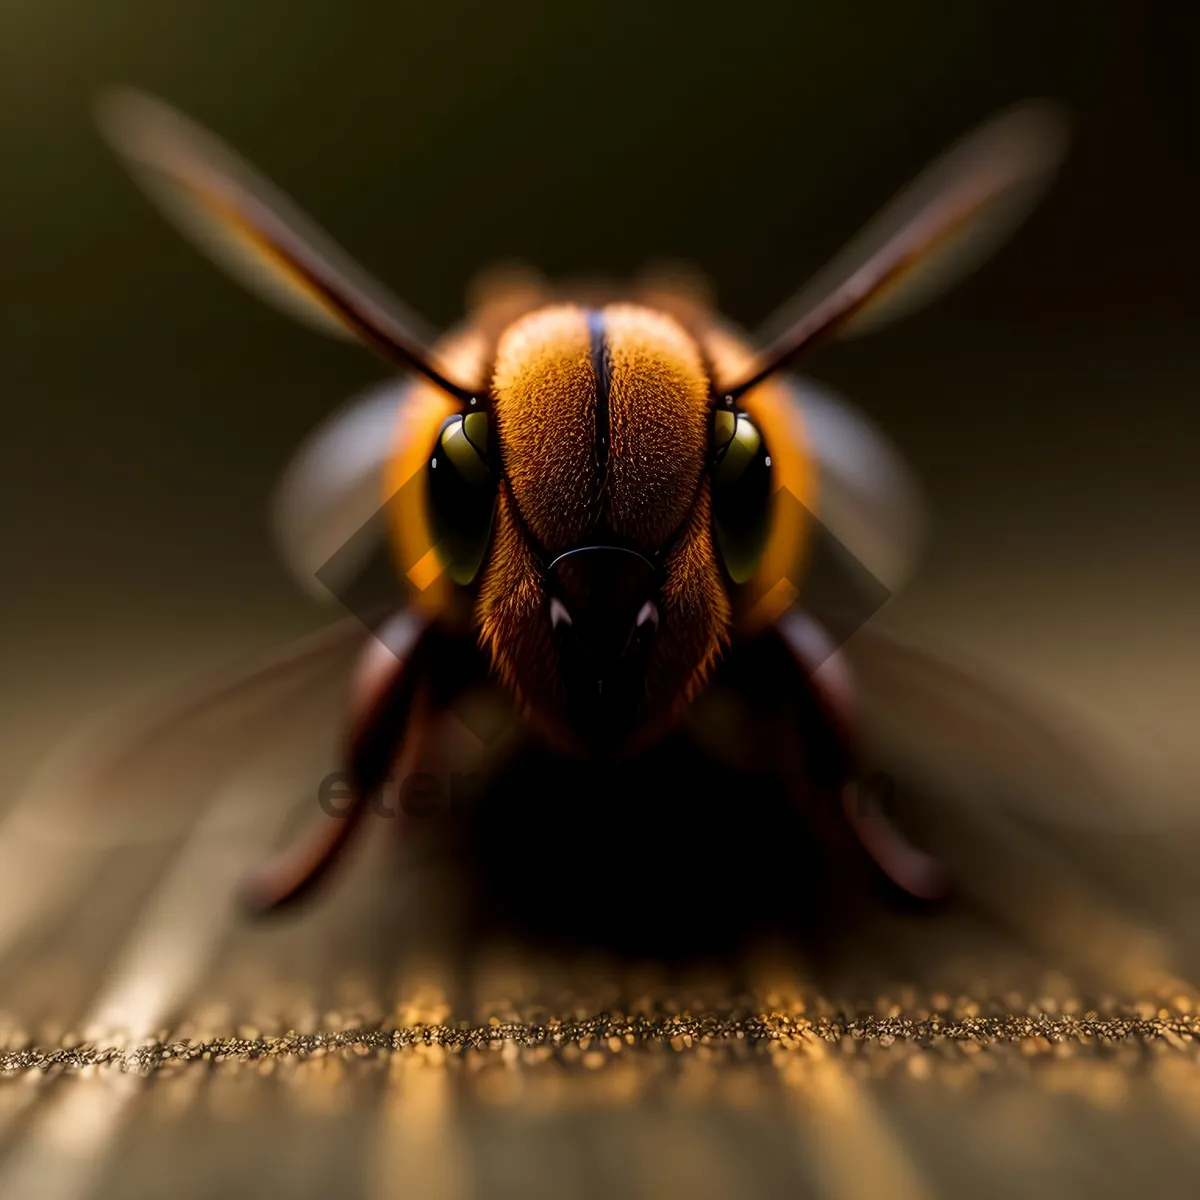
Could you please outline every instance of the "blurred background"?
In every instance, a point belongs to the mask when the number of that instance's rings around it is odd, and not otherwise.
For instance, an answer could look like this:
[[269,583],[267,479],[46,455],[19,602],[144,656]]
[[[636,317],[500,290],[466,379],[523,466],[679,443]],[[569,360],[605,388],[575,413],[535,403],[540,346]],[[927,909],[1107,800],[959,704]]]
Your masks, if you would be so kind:
[[1074,145],[1057,184],[1014,242],[948,299],[890,329],[827,349],[811,369],[888,429],[928,486],[934,522],[923,571],[889,618],[957,638],[1094,698],[1184,751],[1194,724],[1200,628],[1200,484],[1195,469],[1200,170],[1188,38],[1149,6],[1127,0],[1041,4],[1031,0],[707,6],[416,3],[150,0],[5,0],[0,125],[7,167],[0,199],[4,282],[0,376],[9,426],[0,444],[5,570],[0,774],[11,790],[58,736],[121,689],[276,641],[327,617],[287,580],[270,546],[266,512],[274,477],[299,439],[335,405],[383,373],[371,356],[295,326],[228,282],[154,213],[94,132],[90,104],[103,85],[126,82],[161,96],[229,140],[417,311],[439,325],[457,320],[471,275],[497,258],[526,258],[553,274],[628,273],[659,257],[689,260],[711,276],[725,312],[753,329],[944,146],[1008,103],[1036,95],[1061,100],[1074,116]]

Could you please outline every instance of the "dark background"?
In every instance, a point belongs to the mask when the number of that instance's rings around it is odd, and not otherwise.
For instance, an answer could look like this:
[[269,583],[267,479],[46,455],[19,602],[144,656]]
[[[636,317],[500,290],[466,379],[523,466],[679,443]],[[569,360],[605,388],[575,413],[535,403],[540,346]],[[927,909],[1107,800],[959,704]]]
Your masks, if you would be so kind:
[[152,211],[95,134],[89,107],[99,87],[125,82],[160,95],[228,139],[390,286],[435,323],[455,321],[471,274],[498,258],[525,257],[552,273],[629,272],[661,256],[689,259],[712,276],[723,309],[751,327],[769,314],[931,157],[997,109],[1031,95],[1059,98],[1074,114],[1074,147],[1055,189],[1004,252],[937,306],[868,338],[830,348],[813,369],[888,428],[928,485],[934,523],[923,571],[891,616],[983,651],[1070,690],[1184,749],[1195,719],[1200,628],[1200,484],[1196,478],[1200,246],[1194,40],[1140,3],[912,0],[901,3],[508,5],[295,0],[7,0],[3,7],[0,383],[8,423],[0,442],[4,562],[1,724],[5,783],[19,779],[57,737],[137,682],[175,677],[314,625],[325,617],[285,576],[270,545],[265,511],[274,477],[299,439],[337,403],[384,372],[370,356],[293,325],[222,277]]

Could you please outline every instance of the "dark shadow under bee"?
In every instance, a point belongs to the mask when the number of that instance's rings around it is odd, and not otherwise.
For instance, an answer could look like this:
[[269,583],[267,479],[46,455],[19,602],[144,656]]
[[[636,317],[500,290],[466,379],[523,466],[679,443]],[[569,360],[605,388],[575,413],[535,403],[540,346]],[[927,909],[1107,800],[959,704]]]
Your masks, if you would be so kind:
[[436,839],[463,893],[471,944],[505,938],[560,952],[595,952],[665,962],[735,958],[763,939],[792,941],[817,956],[827,941],[843,939],[857,918],[880,908],[916,913],[938,911],[894,886],[863,851],[842,810],[845,761],[816,693],[797,689],[795,668],[775,637],[767,633],[724,660],[695,718],[637,756],[584,763],[531,737],[520,738],[493,773],[457,777],[454,787],[410,788],[399,802],[405,817],[403,834],[418,846]]

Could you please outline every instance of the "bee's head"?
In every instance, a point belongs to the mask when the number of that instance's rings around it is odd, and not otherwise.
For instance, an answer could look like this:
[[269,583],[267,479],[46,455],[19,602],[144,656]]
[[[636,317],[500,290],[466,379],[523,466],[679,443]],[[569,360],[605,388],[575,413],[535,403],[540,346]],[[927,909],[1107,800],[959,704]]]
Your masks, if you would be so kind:
[[716,404],[704,350],[679,322],[663,312],[624,303],[591,309],[566,304],[539,308],[506,327],[496,344],[488,396],[443,422],[429,469],[428,512],[445,563],[457,582],[472,589],[475,623],[496,672],[535,723],[575,747],[616,751],[661,729],[703,684],[728,637],[732,615],[730,587],[747,579],[765,544],[772,475],[768,448],[751,420]]
[[[257,291],[319,327],[353,337],[416,377],[402,405],[402,426],[383,474],[397,555],[419,592],[418,607],[469,609],[496,671],[530,715],[576,744],[617,748],[660,727],[703,684],[735,620],[763,623],[796,599],[792,579],[806,552],[816,485],[805,425],[776,377],[820,343],[928,299],[979,259],[1022,214],[1058,163],[1064,138],[1058,114],[1039,106],[1019,108],[987,125],[909,187],[789,315],[775,337],[755,355],[707,319],[697,336],[666,311],[631,305],[546,305],[523,286],[493,313],[500,335],[478,323],[454,356],[444,342],[435,356],[418,321],[379,289],[276,190],[226,146],[167,106],[135,93],[115,93],[103,104],[102,121],[111,142],[146,188],[188,234]],[[320,455],[321,504],[289,505],[289,542],[307,564],[361,505],[361,459],[373,484],[376,438],[365,453]],[[418,506],[401,502],[420,490]]]

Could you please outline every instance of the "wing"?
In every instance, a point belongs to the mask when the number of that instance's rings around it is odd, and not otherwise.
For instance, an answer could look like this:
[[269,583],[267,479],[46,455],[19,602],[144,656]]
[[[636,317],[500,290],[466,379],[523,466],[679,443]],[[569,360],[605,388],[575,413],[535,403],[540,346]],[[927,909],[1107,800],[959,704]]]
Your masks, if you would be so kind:
[[722,390],[736,398],[825,339],[866,331],[928,302],[954,284],[998,247],[1025,217],[1050,182],[1065,147],[1065,123],[1059,111],[1046,104],[1027,104],[1001,115],[955,147],[893,201],[848,248],[769,321],[762,340],[767,345],[755,369],[740,381],[728,380]]
[[1172,785],[1170,772],[1155,769],[1138,754],[1130,736],[1100,726],[1061,699],[1053,699],[994,665],[890,631],[872,622],[847,641],[843,650],[858,683],[862,713],[882,751],[915,763],[938,762],[942,790],[971,789],[978,780],[994,781],[993,794],[1004,793],[1006,807],[1028,819],[1073,830],[1091,829],[1099,833],[1149,827],[1155,823],[1175,828],[1179,821],[1198,817]]
[[799,432],[817,465],[816,516],[826,548],[836,547],[861,579],[866,592],[883,599],[896,593],[907,583],[919,551],[925,524],[924,502],[918,482],[902,456],[882,432],[865,414],[829,389],[808,379],[793,377],[788,380],[788,401],[793,408],[792,418],[803,427]]
[[0,820],[0,963],[41,930],[48,937],[89,928],[80,913],[113,911],[112,904],[135,903],[179,855],[203,851],[204,864],[196,864],[202,890],[188,905],[199,915],[222,902],[221,890],[235,888],[240,873],[265,858],[291,826],[314,815],[322,780],[340,768],[340,741],[348,679],[357,651],[369,635],[357,618],[346,618],[250,663],[236,665],[183,689],[127,706],[58,748]]
[[322,720],[339,711],[339,676],[349,671],[356,650],[369,637],[368,628],[356,617],[347,617],[249,662],[225,668],[185,688],[123,706],[65,746],[34,780],[5,820],[6,833],[23,832],[54,843],[87,842],[97,845],[159,840],[173,835],[195,820],[221,777],[235,771],[241,761],[257,754],[268,739],[295,736],[296,728],[315,719]]
[[470,399],[470,388],[446,375],[434,361],[424,323],[375,283],[281,193],[218,139],[163,103],[131,90],[113,90],[100,100],[97,116],[102,133],[136,180],[182,233],[259,296],[319,329],[357,339],[396,365],[417,372],[463,403]]
[[1091,959],[1087,965],[1135,991],[1169,986],[1173,951],[1194,940],[1178,918],[1195,899],[1189,864],[1200,842],[1200,825],[1186,789],[1165,764],[1139,753],[1134,741],[1009,678],[998,669],[908,640],[872,624],[859,629],[842,647],[841,666],[849,668],[867,759],[867,777],[886,787],[893,812],[948,869],[960,891],[1002,916],[1023,941],[1064,957]]
[[424,441],[428,423],[420,419],[427,396],[402,381],[390,380],[375,386],[342,407],[310,434],[293,455],[278,484],[273,504],[273,525],[277,544],[286,567],[310,594],[324,600],[341,597],[368,565],[387,535],[384,475],[399,438]]

